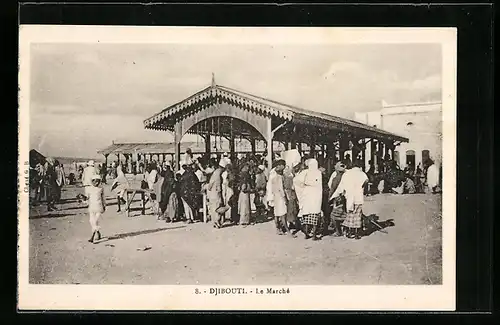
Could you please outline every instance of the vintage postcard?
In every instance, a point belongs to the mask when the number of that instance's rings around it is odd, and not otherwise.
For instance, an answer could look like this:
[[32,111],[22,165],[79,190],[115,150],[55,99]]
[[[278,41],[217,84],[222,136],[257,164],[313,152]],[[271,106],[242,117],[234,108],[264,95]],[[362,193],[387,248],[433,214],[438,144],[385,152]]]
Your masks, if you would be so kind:
[[453,28],[255,28],[20,25],[19,117],[18,304],[20,310],[335,310],[455,310],[455,222],[457,30]]

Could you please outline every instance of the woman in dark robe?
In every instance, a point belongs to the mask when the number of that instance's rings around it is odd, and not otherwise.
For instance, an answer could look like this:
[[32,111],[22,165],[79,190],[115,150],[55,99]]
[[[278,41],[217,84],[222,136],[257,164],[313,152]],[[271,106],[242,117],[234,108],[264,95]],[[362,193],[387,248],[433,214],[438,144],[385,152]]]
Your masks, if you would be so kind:
[[249,173],[249,168],[247,164],[242,164],[239,176],[239,184],[238,188],[239,192],[238,200],[238,204],[239,224],[243,226],[246,226],[250,224],[251,208],[250,196],[251,186],[251,177]]
[[55,168],[55,159],[51,158],[47,158],[46,160],[45,173],[45,177],[44,181],[46,190],[47,202],[47,207],[48,211],[58,210],[55,206],[55,202],[57,201],[58,197],[57,175]]
[[166,167],[162,172],[163,182],[161,186],[161,196],[159,205],[161,213],[163,219],[169,221],[175,218],[176,209],[169,213],[167,212],[167,208],[169,207],[171,195],[175,189],[175,181],[174,174],[170,168],[171,167]]
[[199,209],[199,196],[201,192],[201,185],[196,175],[190,165],[184,165],[183,168],[185,171],[182,175],[179,186],[180,192],[180,196],[183,202],[185,216],[188,223],[193,223],[194,219],[198,219]]

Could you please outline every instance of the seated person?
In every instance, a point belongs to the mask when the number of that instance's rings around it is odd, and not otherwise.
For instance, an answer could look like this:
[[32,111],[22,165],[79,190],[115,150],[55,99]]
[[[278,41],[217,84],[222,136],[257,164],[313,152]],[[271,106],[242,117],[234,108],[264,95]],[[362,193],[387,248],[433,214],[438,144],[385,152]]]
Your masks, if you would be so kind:
[[391,192],[394,194],[403,194],[404,188],[404,183],[400,180],[395,184],[397,184],[396,187],[391,188]]
[[406,177],[406,179],[404,185],[404,193],[407,194],[415,194],[416,192],[416,190],[415,185],[413,181],[410,177]]

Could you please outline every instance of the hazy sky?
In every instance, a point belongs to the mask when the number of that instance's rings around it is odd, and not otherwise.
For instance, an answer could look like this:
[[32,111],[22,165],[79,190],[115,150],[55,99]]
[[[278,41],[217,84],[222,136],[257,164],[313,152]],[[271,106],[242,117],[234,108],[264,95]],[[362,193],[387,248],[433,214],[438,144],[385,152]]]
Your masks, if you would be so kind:
[[380,45],[279,45],[275,46],[159,44],[32,44],[31,51],[30,136],[31,146],[45,155],[87,157],[96,157],[96,151],[109,145],[112,140],[125,142],[172,141],[171,133],[144,130],[143,119],[211,84],[212,71],[217,83],[311,110],[320,111],[352,119],[355,111],[380,110],[382,99],[389,103],[441,100],[441,50],[439,45],[424,44]]

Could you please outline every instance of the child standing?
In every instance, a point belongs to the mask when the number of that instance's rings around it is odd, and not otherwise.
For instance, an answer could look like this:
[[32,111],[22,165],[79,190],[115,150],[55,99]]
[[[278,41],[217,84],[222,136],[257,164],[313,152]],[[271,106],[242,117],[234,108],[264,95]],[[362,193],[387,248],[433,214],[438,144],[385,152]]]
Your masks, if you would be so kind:
[[88,189],[88,204],[89,218],[90,224],[92,228],[92,236],[89,240],[89,242],[94,243],[94,240],[100,240],[101,236],[99,222],[101,215],[106,209],[105,202],[104,192],[102,187],[99,187],[101,179],[100,175],[93,175],[91,180],[92,184]]

